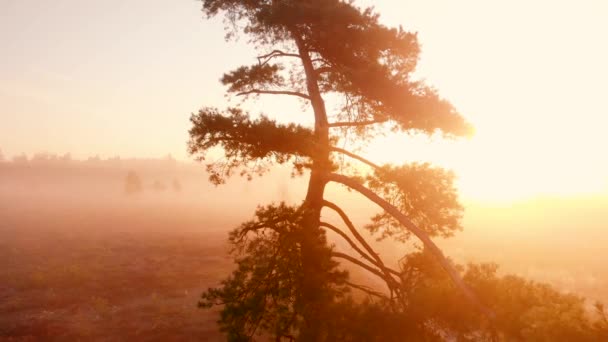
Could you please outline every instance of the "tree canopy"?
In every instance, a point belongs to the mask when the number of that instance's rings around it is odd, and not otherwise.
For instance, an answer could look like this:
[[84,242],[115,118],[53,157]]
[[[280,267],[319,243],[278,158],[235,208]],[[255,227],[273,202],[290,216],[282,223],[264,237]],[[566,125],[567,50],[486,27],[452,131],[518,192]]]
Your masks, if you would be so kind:
[[[203,11],[208,17],[223,16],[227,30],[227,40],[244,34],[259,53],[256,63],[226,72],[220,80],[230,94],[244,97],[293,96],[313,111],[314,124],[310,126],[279,122],[264,115],[256,117],[240,107],[218,108],[205,107],[191,117],[189,152],[206,163],[212,182],[219,185],[236,173],[249,178],[260,175],[279,163],[293,166],[294,174],[309,177],[307,194],[300,205],[274,204],[259,207],[254,219],[231,232],[230,241],[237,268],[221,285],[202,294],[201,307],[223,305],[219,324],[230,340],[249,340],[260,336],[280,340],[326,341],[335,340],[440,340],[455,336],[466,341],[535,336],[534,328],[513,321],[515,316],[529,312],[534,321],[567,330],[561,337],[591,329],[579,300],[515,278],[499,278],[493,265],[458,266],[446,257],[431,239],[436,236],[449,237],[461,228],[462,211],[450,172],[423,162],[403,165],[378,165],[353,151],[383,131],[430,134],[438,133],[450,138],[467,136],[473,130],[460,113],[431,87],[413,77],[420,51],[417,34],[383,25],[374,9],[357,7],[353,2],[336,0],[202,0]],[[365,228],[380,237],[406,243],[415,236],[422,244],[418,251],[406,255],[394,269],[369,244],[354,223],[324,188],[333,181],[361,194],[383,210]],[[368,273],[384,282],[386,288],[376,289],[353,283],[345,269],[345,265]],[[351,246],[356,255],[350,255],[327,242],[326,232],[331,230]],[[563,308],[577,326],[563,326],[547,317],[560,312],[556,307]],[[321,220],[324,209],[335,212],[343,221],[339,224]],[[209,152],[219,147],[225,153],[223,159],[207,161]],[[329,97],[338,104],[334,111],[325,103]],[[502,293],[507,289],[521,294]]]

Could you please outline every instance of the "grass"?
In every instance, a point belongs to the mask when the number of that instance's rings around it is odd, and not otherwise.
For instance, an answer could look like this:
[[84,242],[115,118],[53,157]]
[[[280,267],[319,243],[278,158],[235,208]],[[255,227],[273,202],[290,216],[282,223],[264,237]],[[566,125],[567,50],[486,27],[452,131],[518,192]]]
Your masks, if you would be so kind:
[[205,231],[206,219],[186,219],[177,211],[167,207],[107,208],[79,206],[48,207],[24,202],[0,209],[0,341],[55,340],[123,340],[154,341],[222,340],[215,324],[217,312],[197,309],[196,305],[201,291],[215,284],[231,269],[231,261],[226,256],[225,233]]

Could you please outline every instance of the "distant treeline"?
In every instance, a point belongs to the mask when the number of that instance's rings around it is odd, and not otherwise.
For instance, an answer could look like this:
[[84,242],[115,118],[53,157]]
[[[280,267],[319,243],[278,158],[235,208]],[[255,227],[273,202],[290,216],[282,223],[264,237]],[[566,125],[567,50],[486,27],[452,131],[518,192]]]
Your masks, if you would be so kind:
[[9,159],[0,154],[0,184],[7,190],[18,188],[25,189],[51,188],[68,190],[75,187],[96,188],[113,192],[117,191],[131,193],[135,193],[147,190],[159,192],[166,191],[181,192],[185,183],[205,183],[207,178],[206,172],[201,164],[179,161],[170,156],[156,159],[124,158],[119,157],[103,158],[96,156],[83,159],[73,159],[69,153],[62,155],[47,153],[37,153],[30,156],[22,154]]
[[107,158],[102,158],[98,156],[94,156],[83,159],[74,159],[69,152],[63,155],[44,152],[36,153],[30,156],[24,154],[16,155],[9,159],[3,155],[0,150],[0,163],[6,164],[21,165],[52,166],[66,166],[70,167],[77,166],[88,166],[97,167],[101,166],[112,167],[125,167],[158,168],[162,168],[166,169],[179,167],[200,168],[200,166],[193,163],[185,162],[181,162],[169,155],[163,158],[122,158],[118,156]]
[[[119,157],[103,158],[96,156],[80,159],[73,158],[70,154],[37,153],[32,155],[23,154],[8,158],[0,153],[0,194],[14,196],[18,194],[68,194],[72,196],[76,194],[115,195],[141,192],[136,189],[152,194],[159,193],[180,193],[195,196],[197,203],[213,206],[219,205],[218,198],[233,197],[228,194],[239,193],[244,195],[239,198],[239,203],[246,208],[254,208],[260,198],[266,198],[270,201],[289,200],[291,194],[304,186],[288,188],[285,187],[285,180],[290,179],[290,170],[273,170],[272,176],[254,181],[265,190],[248,193],[251,185],[245,178],[236,176],[233,183],[218,187],[208,182],[209,176],[204,163],[177,160],[170,155],[162,158],[129,158]],[[136,180],[132,185],[126,185],[131,172],[131,181]],[[216,203],[209,203],[208,198],[214,198]],[[211,197],[199,196],[213,194]],[[234,198],[230,201],[234,205]]]

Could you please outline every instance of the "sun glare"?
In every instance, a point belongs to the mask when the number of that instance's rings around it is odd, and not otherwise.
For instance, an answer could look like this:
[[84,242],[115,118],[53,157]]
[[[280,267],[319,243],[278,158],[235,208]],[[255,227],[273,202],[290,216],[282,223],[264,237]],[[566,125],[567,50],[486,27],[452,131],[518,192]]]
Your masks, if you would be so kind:
[[548,195],[566,196],[603,193],[608,190],[608,163],[601,147],[608,145],[600,131],[602,125],[595,127],[582,127],[561,119],[559,114],[554,117],[550,125],[543,121],[548,116],[542,116],[535,120],[529,119],[524,129],[520,120],[482,121],[476,124],[476,135],[471,138],[458,141],[446,140],[438,136],[430,138],[418,137],[388,136],[373,144],[365,152],[381,163],[401,163],[409,161],[431,162],[436,165],[452,169],[456,173],[459,190],[464,197],[478,200],[509,201]]
[[[509,200],[548,195],[566,196],[608,192],[608,158],[603,150],[608,144],[608,136],[603,132],[608,123],[608,106],[605,99],[608,51],[601,43],[608,29],[605,19],[607,7],[600,2],[586,1],[568,3],[515,1],[498,5],[494,3],[441,3],[449,8],[445,13],[466,13],[474,8],[488,16],[468,15],[464,21],[459,15],[443,15],[437,13],[431,1],[411,15],[411,4],[386,1],[383,13],[388,21],[410,23],[408,29],[419,31],[422,53],[419,65],[419,76],[437,88],[476,128],[476,136],[464,141],[451,142],[439,139],[387,137],[371,146],[366,153],[381,162],[427,161],[453,169],[457,174],[460,190],[463,196],[481,200]],[[426,22],[431,17],[442,22],[438,28]]]
[[[576,195],[607,192],[608,188],[608,167],[602,147],[607,145],[602,135],[592,129],[578,129],[569,127],[567,121],[558,126],[555,121],[550,133],[542,123],[532,124],[526,131],[504,125],[480,124],[474,137],[461,141],[444,140],[438,137],[430,138],[389,136],[370,146],[366,153],[383,163],[401,163],[407,161],[427,161],[440,166],[453,169],[458,179],[459,189],[463,196],[483,200],[506,201],[545,195]],[[544,132],[539,134],[536,130]]]

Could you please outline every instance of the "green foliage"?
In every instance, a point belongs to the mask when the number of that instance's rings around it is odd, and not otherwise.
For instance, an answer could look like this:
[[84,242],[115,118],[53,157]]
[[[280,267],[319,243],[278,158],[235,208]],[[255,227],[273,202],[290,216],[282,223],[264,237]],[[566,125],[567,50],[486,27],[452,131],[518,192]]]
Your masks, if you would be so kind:
[[[238,168],[243,176],[261,174],[274,164],[293,163],[296,173],[310,167],[311,176],[306,200],[299,208],[282,205],[259,208],[253,221],[244,224],[229,235],[237,268],[221,285],[204,292],[200,306],[224,305],[219,323],[230,341],[250,340],[256,337],[308,341],[389,341],[406,339],[415,341],[558,340],[592,340],[605,332],[605,315],[595,324],[588,317],[581,299],[560,293],[548,286],[529,282],[514,276],[499,277],[493,265],[458,266],[448,261],[429,237],[450,237],[460,228],[463,208],[459,203],[451,172],[425,164],[380,167],[344,149],[335,147],[338,141],[348,143],[344,132],[354,132],[358,138],[369,137],[375,124],[387,122],[396,131],[432,134],[438,131],[449,137],[468,135],[472,129],[454,107],[432,88],[413,78],[420,52],[416,34],[380,24],[378,15],[371,9],[359,9],[351,1],[329,0],[202,0],[203,10],[208,16],[223,15],[229,27],[228,38],[242,31],[258,49],[266,49],[256,65],[241,67],[223,76],[222,83],[233,93],[296,96],[309,102],[315,117],[314,130],[293,124],[280,124],[263,116],[255,120],[239,108],[229,108],[223,113],[213,108],[205,108],[193,116],[189,151],[203,161],[212,148],[222,148],[226,159],[207,164],[212,183],[221,184]],[[398,270],[390,269],[363,239],[346,215],[340,215],[355,239],[340,233],[360,253],[361,260],[340,252],[327,245],[320,221],[325,185],[330,180],[348,185],[384,208],[386,212],[373,217],[368,229],[384,238],[391,237],[401,242],[409,241],[410,233],[403,225],[414,231],[428,248],[405,256]],[[347,260],[376,276],[388,286],[389,294],[350,283],[332,256]],[[375,170],[366,177],[356,177],[357,169],[346,168],[336,175],[334,152],[362,161]],[[327,111],[323,97],[328,94],[343,101],[335,113]],[[363,301],[349,295],[348,288],[358,289],[371,296]],[[340,228],[324,223],[324,227],[343,233]],[[490,308],[480,310],[477,299]],[[299,63],[282,63],[286,57]]]
[[[260,0],[256,1],[222,0],[203,0],[203,10],[209,17],[223,13],[231,28],[229,37],[241,30],[260,46],[292,45],[297,36],[313,55],[319,75],[318,83],[322,91],[343,95],[345,105],[335,117],[339,119],[349,118],[353,121],[374,120],[389,120],[395,123],[397,128],[404,131],[415,130],[430,133],[439,130],[448,135],[460,136],[471,134],[471,128],[450,103],[440,97],[435,90],[418,81],[413,80],[411,75],[415,71],[420,50],[416,34],[385,26],[379,23],[377,14],[371,9],[359,9],[350,2],[335,0],[283,1]],[[269,84],[278,84],[281,79],[276,73],[278,67],[265,65],[249,68],[243,67],[223,79],[225,84],[231,84],[231,91],[242,91],[244,86],[258,83]]]
[[208,164],[207,168],[210,173],[210,180],[217,185],[225,182],[225,178],[231,176],[235,169],[240,168],[242,176],[246,176],[250,178],[255,174],[263,174],[272,162],[282,164],[292,161],[297,172],[301,171],[314,149],[312,131],[299,125],[291,124],[284,125],[263,116],[255,120],[250,119],[250,115],[237,108],[229,108],[225,114],[214,108],[204,108],[199,111],[198,115],[192,115],[191,119],[192,125],[190,132],[189,152],[198,156],[199,160],[204,160],[207,153],[214,147],[222,147],[225,155],[225,160]]
[[283,86],[285,81],[279,74],[281,67],[278,65],[259,64],[248,67],[243,66],[223,76],[221,82],[225,85],[230,85],[228,92],[241,92],[250,90],[251,88],[273,86]]
[[585,308],[583,299],[575,295],[560,293],[549,285],[532,282],[516,276],[509,275],[502,277],[496,277],[496,267],[486,267],[471,265],[467,271],[465,279],[470,282],[482,299],[490,303],[497,315],[496,327],[506,339],[520,339],[532,341],[597,341],[595,332],[591,328],[592,323]]
[[[248,340],[264,332],[277,338],[297,335],[297,331],[302,323],[302,315],[305,305],[302,295],[305,274],[302,263],[302,243],[306,234],[301,224],[303,217],[301,209],[282,205],[262,207],[257,210],[255,219],[242,225],[230,233],[230,241],[237,268],[218,288],[212,288],[203,294],[200,306],[225,305],[219,322],[222,330],[231,341]],[[328,302],[335,296],[342,294],[345,290],[343,283],[346,276],[345,272],[336,270],[337,263],[330,258],[330,248],[322,248],[317,251],[317,257],[322,259],[323,270],[320,274],[323,278],[323,287],[318,295]],[[319,230],[317,239],[324,240],[324,236]]]
[[372,341],[378,342],[403,341],[435,341],[439,340],[433,331],[425,328],[424,324],[413,317],[394,309],[392,305],[386,301],[381,301],[368,299],[360,300],[353,300],[351,296],[335,303],[331,308],[332,312],[327,334],[327,341],[359,341],[363,342]]
[[432,322],[433,329],[449,336],[457,336],[460,341],[599,341],[607,334],[606,325],[601,325],[601,319],[594,319],[586,309],[584,300],[578,296],[561,293],[549,285],[530,281],[514,275],[498,276],[496,264],[470,264],[465,267],[459,266],[465,281],[479,297],[497,316],[491,322],[471,308],[470,304],[454,288],[451,282],[431,255],[423,251],[408,255],[404,260],[402,266],[404,285],[407,289],[408,306],[404,313],[427,322]]
[[[431,236],[439,236],[448,237],[453,235],[455,231],[460,230],[463,208],[458,199],[457,191],[453,184],[454,174],[441,168],[431,166],[427,163],[422,164],[415,163],[396,167],[388,165],[375,170],[374,174],[367,176],[367,183],[369,188],[374,190],[410,218],[415,224],[423,229]],[[381,232],[380,240],[391,236],[398,241],[404,242],[411,237],[411,233],[389,214],[385,212],[372,217],[372,221],[367,227],[372,233]]]
[[[328,268],[327,279],[327,305],[317,318],[323,321],[322,341],[444,341],[451,338],[461,341],[602,341],[607,334],[606,314],[602,306],[598,305],[598,319],[593,319],[585,309],[584,301],[577,296],[561,293],[550,286],[530,281],[513,275],[498,276],[496,264],[473,264],[458,267],[468,285],[476,291],[482,301],[497,314],[492,322],[476,311],[454,286],[441,267],[429,253],[422,251],[409,254],[403,259],[400,271],[405,302],[397,306],[388,297],[379,299],[371,296],[356,300],[344,286],[346,274],[335,269],[336,264],[326,255]],[[230,239],[237,262],[237,270],[217,288],[209,289],[203,296],[200,306],[225,305],[219,323],[229,340],[238,341],[256,338],[284,338],[288,340],[300,333],[302,321],[302,270],[299,233],[303,230],[295,223],[301,215],[296,208],[281,205],[259,208],[255,220],[244,224],[231,233]]]

